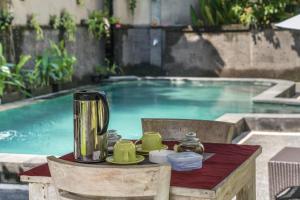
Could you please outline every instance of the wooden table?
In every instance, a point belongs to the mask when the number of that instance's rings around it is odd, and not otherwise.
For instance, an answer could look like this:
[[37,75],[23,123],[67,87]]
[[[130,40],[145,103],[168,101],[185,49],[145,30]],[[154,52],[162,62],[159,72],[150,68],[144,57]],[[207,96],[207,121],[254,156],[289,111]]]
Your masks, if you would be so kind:
[[[262,150],[260,146],[225,144],[204,144],[207,153],[214,153],[214,155],[205,161],[202,169],[191,171],[193,172],[180,172],[172,171],[170,197],[170,199],[175,200],[230,200],[235,196],[237,196],[237,200],[255,200],[256,193],[255,189],[256,185],[256,175],[255,171],[256,165],[255,159],[258,157]],[[21,174],[21,181],[29,183],[29,200],[58,200],[54,189],[47,164],[44,164]],[[69,154],[61,158],[69,161],[73,159],[73,154]],[[165,142],[171,149],[175,142]]]

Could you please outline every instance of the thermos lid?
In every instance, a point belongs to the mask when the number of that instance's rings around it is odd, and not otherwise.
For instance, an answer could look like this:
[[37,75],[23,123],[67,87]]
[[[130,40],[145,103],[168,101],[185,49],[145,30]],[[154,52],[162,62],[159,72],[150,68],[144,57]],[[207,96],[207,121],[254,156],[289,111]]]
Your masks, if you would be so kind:
[[102,99],[100,98],[106,95],[104,94],[106,93],[97,91],[89,90],[80,90],[82,91],[78,91],[74,93],[74,100],[81,101],[96,101]]

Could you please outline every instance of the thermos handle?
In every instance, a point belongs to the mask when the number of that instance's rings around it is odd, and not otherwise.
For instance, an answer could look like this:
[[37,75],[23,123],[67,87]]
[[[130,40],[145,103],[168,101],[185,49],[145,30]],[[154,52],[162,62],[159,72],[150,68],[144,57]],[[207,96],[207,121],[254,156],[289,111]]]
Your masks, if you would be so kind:
[[134,142],[135,145],[139,144],[141,141],[142,143],[143,137],[142,135],[142,137]]
[[101,133],[99,134],[102,134],[106,132],[107,132],[108,127],[109,123],[109,118],[110,114],[108,102],[105,94],[101,94],[100,96],[101,100],[105,103],[103,104],[104,106],[106,116],[105,117],[106,121],[105,121],[103,129]]

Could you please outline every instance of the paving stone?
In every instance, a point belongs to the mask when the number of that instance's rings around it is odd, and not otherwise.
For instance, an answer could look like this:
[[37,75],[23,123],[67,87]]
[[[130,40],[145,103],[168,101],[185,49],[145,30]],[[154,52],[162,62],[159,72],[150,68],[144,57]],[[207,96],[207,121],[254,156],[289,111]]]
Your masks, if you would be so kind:
[[28,200],[28,187],[27,185],[23,185],[7,184],[0,184],[0,200]]
[[249,138],[244,141],[243,144],[257,145],[261,145],[263,149],[262,153],[257,159],[256,179],[257,181],[256,185],[257,191],[257,200],[269,200],[269,195],[268,172],[268,161],[276,154],[282,149],[287,146],[294,147],[300,147],[300,133],[292,133],[280,132],[282,133],[274,132],[251,132]]

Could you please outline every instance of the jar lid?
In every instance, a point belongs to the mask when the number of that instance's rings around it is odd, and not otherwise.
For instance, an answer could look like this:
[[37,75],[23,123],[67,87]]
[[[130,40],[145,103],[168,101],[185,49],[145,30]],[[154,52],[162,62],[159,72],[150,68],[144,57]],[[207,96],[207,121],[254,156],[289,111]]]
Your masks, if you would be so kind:
[[108,130],[108,140],[111,141],[119,141],[117,140],[121,139],[121,134],[120,136],[117,132],[117,130]]
[[196,133],[194,132],[188,132],[190,133],[186,133],[185,136],[187,138],[196,138]]
[[195,140],[183,140],[182,143],[184,145],[191,145],[195,146],[196,144],[196,146],[200,145],[199,139],[197,138],[193,139]]
[[194,145],[196,144],[196,146],[199,142],[200,141],[199,138],[196,137],[196,133],[194,132],[190,132],[186,134],[185,133],[185,137],[182,141],[183,144],[187,144],[191,145],[195,144]]
[[101,91],[87,90],[81,90],[76,92],[75,92],[73,96],[74,98],[74,100],[81,101],[95,101],[100,100],[104,95],[105,97],[105,93],[103,91],[99,92]]

